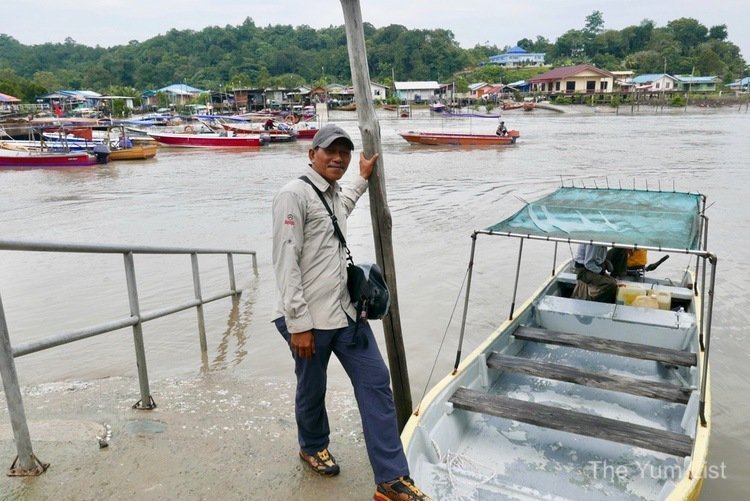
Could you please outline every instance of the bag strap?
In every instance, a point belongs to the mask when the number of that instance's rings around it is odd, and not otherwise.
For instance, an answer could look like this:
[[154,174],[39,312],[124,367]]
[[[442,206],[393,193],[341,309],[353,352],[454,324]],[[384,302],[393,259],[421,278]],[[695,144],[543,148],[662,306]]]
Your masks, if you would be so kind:
[[[344,236],[337,222],[337,218],[330,207],[320,189],[305,175],[299,177],[299,179],[310,185],[314,190],[328,212],[334,228],[334,232],[347,253],[347,259],[353,267],[354,264],[352,256],[347,244]],[[359,301],[357,308],[356,306],[357,317],[353,334],[352,341],[347,345],[350,347],[357,347],[361,342],[366,349],[369,343],[367,337],[359,335],[358,331],[359,327],[360,319],[367,320],[367,299]]]
[[314,190],[328,212],[332,222],[335,235],[336,235],[347,254],[347,258],[353,265],[353,259],[350,251],[348,247],[344,236],[337,222],[337,218],[329,205],[320,189],[305,175],[299,177],[299,179],[310,185]]

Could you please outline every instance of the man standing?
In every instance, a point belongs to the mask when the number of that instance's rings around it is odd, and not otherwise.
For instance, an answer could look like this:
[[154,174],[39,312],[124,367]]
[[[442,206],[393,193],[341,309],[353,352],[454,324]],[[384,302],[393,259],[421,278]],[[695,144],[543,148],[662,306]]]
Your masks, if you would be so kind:
[[[346,253],[334,231],[330,216],[314,189],[301,179],[296,179],[283,186],[273,201],[273,260],[279,296],[275,325],[289,345],[294,359],[297,382],[295,410],[300,448],[299,455],[312,470],[323,476],[338,475],[340,468],[328,449],[330,430],[325,404],[328,361],[335,353],[351,380],[361,416],[365,441],[376,484],[375,500],[430,500],[412,482],[400,439],[388,370],[378,349],[371,329],[366,320],[358,320],[347,290]],[[347,133],[336,125],[326,125],[317,132],[308,153],[309,167],[304,174],[323,194],[342,232],[346,236],[346,219],[367,187],[367,182],[379,155],[366,158],[362,152],[359,161],[359,176],[349,188],[338,184],[349,166],[354,145]],[[360,335],[367,339],[363,342],[356,342]]]

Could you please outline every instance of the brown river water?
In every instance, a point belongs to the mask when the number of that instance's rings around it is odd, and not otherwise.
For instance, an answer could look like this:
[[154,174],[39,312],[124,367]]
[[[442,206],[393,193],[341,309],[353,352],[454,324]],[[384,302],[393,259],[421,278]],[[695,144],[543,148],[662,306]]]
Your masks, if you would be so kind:
[[[747,431],[750,361],[743,334],[750,317],[746,293],[750,293],[750,206],[747,195],[750,184],[750,115],[743,109],[644,110],[571,109],[564,114],[541,110],[504,113],[505,125],[522,133],[517,145],[503,148],[458,148],[409,145],[395,133],[408,130],[495,132],[496,119],[445,119],[420,110],[410,119],[395,120],[383,112],[381,126],[387,196],[392,215],[400,311],[414,405],[427,387],[435,384],[453,365],[461,308],[452,316],[468,263],[471,230],[488,226],[518,210],[523,203],[565,184],[672,189],[703,192],[709,198],[709,247],[719,256],[711,355],[713,411],[710,464],[723,467],[724,477],[706,480],[703,499],[744,498],[750,478],[750,440]],[[0,239],[246,249],[258,252],[258,276],[253,275],[249,258],[235,257],[239,285],[249,288],[234,306],[228,298],[205,306],[209,360],[201,359],[195,313],[190,310],[143,325],[151,381],[180,381],[222,372],[238,380],[286,381],[270,392],[285,397],[269,401],[269,414],[289,414],[293,391],[287,382],[293,370],[290,354],[271,323],[275,294],[271,257],[270,204],[277,189],[304,169],[309,142],[300,141],[241,152],[161,148],[156,159],[140,162],[117,162],[94,168],[41,170],[0,170]],[[0,294],[13,344],[128,316],[128,302],[122,259],[119,255],[56,254],[0,251]],[[131,330],[125,329],[16,359],[20,382],[27,387],[136,377]],[[479,245],[464,351],[468,353],[508,315],[517,248]],[[163,308],[191,300],[193,294],[190,261],[187,257],[135,256],[142,311]],[[365,195],[350,219],[348,241],[356,260],[374,260],[368,200]],[[199,261],[205,297],[228,288],[225,257],[206,257]],[[549,271],[550,251],[529,246],[524,265],[540,264],[539,278]],[[338,113],[331,116],[361,144],[354,114]],[[345,392],[349,384],[338,363],[332,362],[331,389]],[[519,301],[536,288],[538,279],[520,283]],[[681,269],[685,262],[673,258],[659,270]]]

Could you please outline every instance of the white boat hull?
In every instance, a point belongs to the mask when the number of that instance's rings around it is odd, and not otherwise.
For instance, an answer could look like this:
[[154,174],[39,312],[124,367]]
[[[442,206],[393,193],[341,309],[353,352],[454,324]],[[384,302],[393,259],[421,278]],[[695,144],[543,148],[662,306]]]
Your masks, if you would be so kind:
[[[688,288],[671,287],[676,304],[684,304],[686,311],[663,311],[563,298],[572,286],[562,269],[461,363],[455,373],[447,376],[429,392],[405,427],[402,437],[414,482],[435,499],[674,499],[693,499],[700,492],[707,462],[708,438],[710,434],[710,391],[706,391],[704,413],[709,418],[704,426],[699,421],[699,378],[704,356],[697,340],[701,301]],[[523,329],[562,332],[585,336],[605,345],[632,341],[664,350],[697,354],[696,364],[672,369],[660,362],[523,339]],[[532,375],[491,367],[493,354],[521,364],[553,364],[573,371],[590,370],[610,376],[600,387]],[[693,388],[677,403],[611,389],[632,386],[631,379]],[[460,393],[512,400],[508,412],[522,415],[517,420],[461,407]],[[608,428],[588,429],[583,416],[593,415],[596,423],[611,420],[624,423],[623,438]],[[637,429],[654,430],[655,438],[637,446]],[[554,410],[546,418],[541,411],[549,406]],[[522,416],[525,402],[534,408]],[[575,417],[565,420],[563,414],[570,412]],[[679,445],[666,439],[675,437]]]

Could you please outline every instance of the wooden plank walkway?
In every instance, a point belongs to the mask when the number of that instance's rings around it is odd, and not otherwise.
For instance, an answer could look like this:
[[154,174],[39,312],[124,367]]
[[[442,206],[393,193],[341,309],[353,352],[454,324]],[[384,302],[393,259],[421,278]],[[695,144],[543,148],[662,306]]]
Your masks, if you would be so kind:
[[524,340],[572,347],[633,358],[657,361],[668,365],[693,366],[697,365],[697,357],[695,353],[651,346],[643,344],[626,342],[581,335],[565,333],[539,328],[521,326],[513,333],[516,338]]
[[463,388],[459,388],[449,400],[456,408],[477,412],[514,420],[538,426],[607,440],[683,457],[692,454],[692,439],[686,435],[635,424],[547,405],[524,401],[503,396]]
[[684,390],[680,387],[672,384],[650,381],[617,375],[616,376],[543,361],[505,355],[493,352],[487,360],[487,366],[491,368],[519,373],[542,378],[558,380],[612,391],[620,392],[684,404],[688,402],[690,395],[690,389]]

